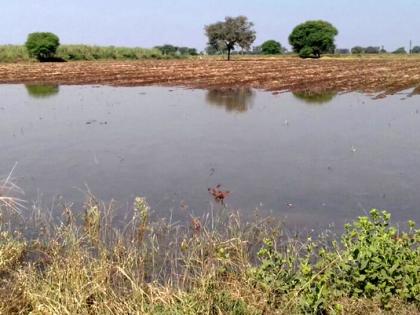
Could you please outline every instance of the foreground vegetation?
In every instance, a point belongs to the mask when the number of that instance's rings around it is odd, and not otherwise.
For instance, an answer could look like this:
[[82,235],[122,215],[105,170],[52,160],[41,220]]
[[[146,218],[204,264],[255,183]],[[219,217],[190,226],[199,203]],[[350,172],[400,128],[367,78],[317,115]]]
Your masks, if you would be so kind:
[[0,314],[269,314],[375,314],[385,312],[392,314],[418,314],[420,310],[420,232],[411,221],[403,231],[391,225],[389,213],[372,210],[369,217],[362,217],[345,227],[345,231],[341,237],[325,234],[315,237],[291,237],[280,223],[256,216],[251,223],[243,223],[239,215],[228,211],[222,205],[220,210],[202,218],[191,218],[190,227],[163,220],[150,221],[151,210],[144,198],[135,198],[131,222],[116,229],[111,206],[106,206],[90,198],[85,207],[84,216],[77,217],[68,207],[64,207],[61,219],[55,223],[49,218],[44,218],[41,211],[36,212],[30,221],[18,219],[8,200],[1,210],[0,241]]

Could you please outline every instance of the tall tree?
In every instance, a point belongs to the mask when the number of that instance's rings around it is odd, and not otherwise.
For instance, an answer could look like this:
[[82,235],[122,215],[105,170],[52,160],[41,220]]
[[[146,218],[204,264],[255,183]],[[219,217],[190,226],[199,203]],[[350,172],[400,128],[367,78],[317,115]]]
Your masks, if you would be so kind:
[[293,48],[294,51],[304,58],[311,57],[319,58],[321,54],[334,52],[335,48],[335,37],[338,33],[338,31],[331,23],[320,20],[308,21],[295,27],[289,37],[289,42]]
[[205,32],[208,39],[208,45],[218,50],[225,49],[228,53],[228,60],[230,60],[231,51],[233,51],[237,45],[243,49],[249,49],[256,38],[256,33],[253,28],[254,24],[248,20],[248,18],[244,16],[240,16],[236,17],[226,17],[224,21],[205,26]]

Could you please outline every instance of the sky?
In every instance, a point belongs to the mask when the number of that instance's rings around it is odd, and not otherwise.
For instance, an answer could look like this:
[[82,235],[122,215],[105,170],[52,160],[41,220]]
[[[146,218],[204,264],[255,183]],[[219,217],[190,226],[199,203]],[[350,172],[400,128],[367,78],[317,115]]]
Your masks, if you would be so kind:
[[383,46],[390,51],[402,46],[408,47],[410,39],[415,44],[420,45],[420,0],[231,0],[73,0],[69,1],[59,0],[0,0],[0,44],[21,44],[25,42],[28,33],[36,31],[49,31],[57,34],[63,44],[83,44],[148,47],[169,43],[178,46],[194,47],[202,50],[207,45],[203,29],[204,25],[223,20],[225,16],[245,15],[254,23],[257,34],[255,45],[261,44],[264,40],[275,39],[288,47],[288,37],[294,26],[307,20],[316,19],[328,20],[340,30],[335,42],[338,48],[350,48],[357,45],[366,46]]

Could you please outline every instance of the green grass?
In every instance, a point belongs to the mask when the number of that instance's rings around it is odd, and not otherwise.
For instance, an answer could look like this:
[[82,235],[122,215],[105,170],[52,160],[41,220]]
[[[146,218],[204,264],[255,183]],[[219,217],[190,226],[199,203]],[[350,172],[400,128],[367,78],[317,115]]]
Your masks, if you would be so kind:
[[111,47],[105,47],[81,45],[64,45],[59,47],[57,54],[58,57],[68,61],[87,60],[137,60],[154,58],[155,59],[160,59],[164,58],[164,57],[159,50],[155,49],[133,48],[117,47],[109,46]]
[[0,47],[0,62],[10,63],[15,62],[30,61],[31,57],[30,59],[27,49],[23,46],[11,45],[3,45],[1,46]]
[[[118,47],[110,46],[106,47],[100,46],[78,45],[61,45],[58,49],[56,57],[68,61],[84,61],[107,60],[132,60],[155,59],[189,58],[188,56],[168,55],[164,55],[157,49]],[[0,63],[28,62],[37,60],[30,58],[25,47],[16,45],[0,45]],[[420,58],[420,54],[407,55],[385,54],[363,54],[359,55],[324,55],[322,59],[332,59],[336,58],[345,59],[355,59],[359,58],[368,59],[391,59]],[[261,55],[235,55],[234,58],[239,59],[262,59],[291,58],[295,58],[296,54],[288,54],[286,55],[275,55],[271,56]],[[214,59],[222,58],[223,56],[218,55],[216,56],[204,56],[205,58]]]
[[403,231],[390,224],[390,214],[372,210],[370,217],[362,217],[345,227],[345,232],[340,236],[322,234],[313,239],[309,236],[291,237],[281,223],[274,219],[262,218],[256,214],[249,222],[243,222],[238,213],[230,211],[223,206],[202,218],[191,218],[190,225],[175,224],[165,219],[151,220],[152,213],[145,199],[137,197],[133,205],[131,219],[124,224],[116,220],[113,213],[114,206],[100,203],[91,197],[85,204],[83,214],[78,215],[65,205],[61,218],[53,219],[40,209],[24,219],[17,214],[17,207],[7,198],[7,204],[0,202],[0,314],[249,314],[376,314],[386,312],[390,314],[418,314],[420,310],[420,232],[411,221]]
[[[175,56],[165,56],[157,49],[134,48],[120,47],[115,47],[111,46],[107,47],[80,45],[61,45],[58,49],[56,57],[69,61],[96,60],[131,60],[154,59],[175,58]],[[6,45],[0,47],[0,62],[11,63],[13,62],[36,61],[30,58],[26,49],[24,46]]]

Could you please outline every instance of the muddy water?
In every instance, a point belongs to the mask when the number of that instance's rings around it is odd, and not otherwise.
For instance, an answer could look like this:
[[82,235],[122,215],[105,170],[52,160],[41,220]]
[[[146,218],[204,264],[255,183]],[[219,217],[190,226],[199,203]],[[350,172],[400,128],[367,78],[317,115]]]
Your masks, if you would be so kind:
[[397,220],[420,219],[420,97],[405,93],[378,100],[357,93],[341,95],[330,93],[326,95],[284,94],[278,95],[245,89],[225,91],[172,89],[157,87],[131,88],[54,86],[50,87],[10,85],[2,85],[0,89],[0,174],[6,175],[17,161],[15,181],[25,192],[25,198],[31,201],[40,200],[45,204],[59,196],[68,201],[78,203],[83,202],[87,188],[103,201],[113,199],[129,204],[136,195],[146,196],[158,216],[166,216],[171,212],[180,219],[188,213],[200,214],[214,205],[207,189],[218,184],[231,192],[226,203],[248,214],[256,207],[286,219],[292,225],[311,227],[324,226],[333,222],[340,224],[375,207],[392,211]]

